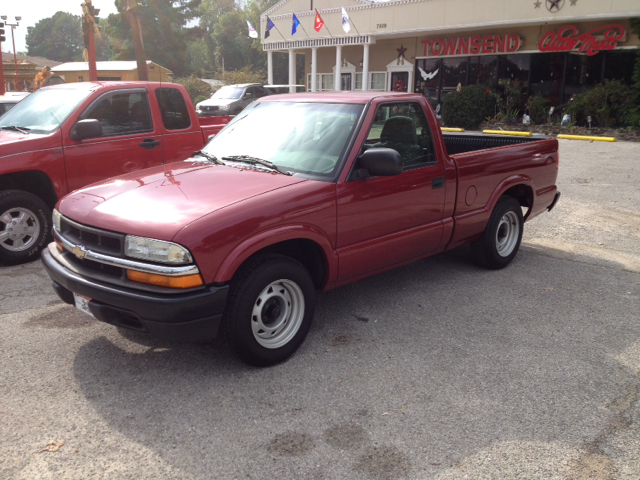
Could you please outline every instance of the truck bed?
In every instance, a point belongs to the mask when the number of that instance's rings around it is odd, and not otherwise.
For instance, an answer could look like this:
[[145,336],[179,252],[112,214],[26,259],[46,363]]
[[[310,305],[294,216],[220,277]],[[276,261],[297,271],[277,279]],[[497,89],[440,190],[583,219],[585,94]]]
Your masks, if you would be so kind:
[[515,136],[489,135],[474,133],[443,133],[446,148],[449,155],[454,155],[474,151],[519,144],[521,144],[543,140],[549,138],[545,136],[521,137]]

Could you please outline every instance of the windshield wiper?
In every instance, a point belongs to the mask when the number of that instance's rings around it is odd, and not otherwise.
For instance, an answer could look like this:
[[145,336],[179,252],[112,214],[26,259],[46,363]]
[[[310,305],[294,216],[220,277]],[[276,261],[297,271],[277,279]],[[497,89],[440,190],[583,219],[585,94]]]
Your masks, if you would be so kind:
[[273,163],[269,161],[254,157],[246,155],[237,155],[233,156],[226,156],[221,158],[224,160],[229,160],[233,161],[260,165],[264,166],[284,175],[292,175],[291,173],[279,167]]
[[221,161],[214,155],[208,153],[201,150],[202,151],[198,151],[194,152],[192,156],[197,156],[197,155],[205,157],[209,161],[219,165],[226,165],[225,163]]
[[4,127],[0,127],[0,129],[5,130],[10,130],[17,131],[24,134],[28,134],[30,129],[26,127],[12,126],[2,126]]

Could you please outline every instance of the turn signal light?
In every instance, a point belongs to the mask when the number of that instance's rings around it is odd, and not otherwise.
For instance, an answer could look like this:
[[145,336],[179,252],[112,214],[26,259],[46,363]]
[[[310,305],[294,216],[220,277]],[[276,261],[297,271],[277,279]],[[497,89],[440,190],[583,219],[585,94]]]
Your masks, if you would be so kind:
[[127,270],[127,278],[132,281],[165,287],[185,289],[203,285],[202,277],[198,274],[179,277],[172,277],[155,274],[151,274],[133,270]]
[[65,251],[64,250],[62,245],[61,242],[54,238],[54,241],[58,250],[61,252]]

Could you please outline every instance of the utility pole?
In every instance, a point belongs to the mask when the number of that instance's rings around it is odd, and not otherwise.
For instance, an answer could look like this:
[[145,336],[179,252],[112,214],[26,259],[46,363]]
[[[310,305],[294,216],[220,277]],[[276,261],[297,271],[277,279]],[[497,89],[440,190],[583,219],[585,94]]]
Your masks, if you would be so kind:
[[138,5],[136,0],[127,0],[127,7],[126,11],[129,17],[132,32],[137,65],[138,79],[142,81],[149,81],[146,60],[146,54],[144,48],[142,34],[138,14]]
[[15,81],[16,90],[21,91],[19,76],[18,69],[17,57],[17,53],[15,47],[15,38],[14,33],[15,27],[19,26],[19,21],[21,20],[21,16],[16,16],[15,19],[17,23],[13,24],[6,22],[7,16],[0,17],[5,21],[5,25],[11,27],[12,34],[13,50],[14,55],[15,73],[16,78]]
[[86,0],[82,5],[83,15],[82,19],[83,33],[86,48],[88,65],[89,67],[89,80],[93,82],[98,81],[96,62],[96,53],[94,32],[97,28],[96,23],[96,17],[99,13],[100,10],[93,7],[91,0]]
[[5,95],[5,86],[3,66],[2,53],[2,43],[7,40],[4,35],[5,33],[4,26],[4,22],[0,20],[0,96]]

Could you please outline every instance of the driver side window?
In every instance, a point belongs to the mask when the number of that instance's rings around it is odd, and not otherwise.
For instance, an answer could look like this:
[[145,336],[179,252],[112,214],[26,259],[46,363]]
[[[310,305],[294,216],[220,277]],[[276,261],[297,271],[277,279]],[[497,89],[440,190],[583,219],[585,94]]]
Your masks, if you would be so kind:
[[396,149],[402,158],[404,170],[437,164],[437,158],[434,153],[433,142],[427,120],[420,104],[413,102],[399,102],[380,105],[374,117],[374,121],[365,141],[363,151],[369,148],[382,147]]
[[99,120],[102,127],[103,137],[122,135],[144,132],[153,131],[153,126],[146,93],[118,93],[105,96],[92,106],[82,117],[85,119],[95,119]]

